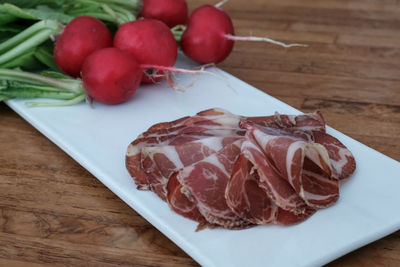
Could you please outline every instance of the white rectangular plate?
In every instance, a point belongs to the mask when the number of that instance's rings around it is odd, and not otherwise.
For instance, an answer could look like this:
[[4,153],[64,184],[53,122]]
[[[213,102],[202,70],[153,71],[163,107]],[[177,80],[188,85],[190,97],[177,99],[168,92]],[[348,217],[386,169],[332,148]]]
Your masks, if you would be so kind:
[[[252,116],[272,114],[276,111],[286,114],[300,114],[297,110],[214,67],[211,71],[217,74],[221,77],[203,74],[193,87],[183,93],[172,90],[164,83],[154,86],[142,86],[130,101],[121,105],[108,106],[98,103],[92,108],[84,102],[76,106],[48,108],[27,108],[21,100],[8,101],[8,105],[89,171],[118,196],[202,265],[208,266],[315,266],[327,263],[351,251],[400,229],[400,212],[396,212],[400,203],[400,163],[330,128],[327,131],[341,140],[353,153],[357,162],[357,169],[355,175],[341,187],[340,198],[337,204],[327,209],[319,211],[305,222],[290,227],[274,226],[259,226],[244,230],[206,229],[195,233],[196,223],[180,216],[171,211],[167,205],[151,192],[138,191],[125,168],[125,154],[128,144],[151,125],[159,122],[168,121],[196,113],[209,108],[220,107],[237,114]],[[193,77],[179,75],[178,84],[184,85],[190,83]],[[189,62],[182,58],[178,61],[181,66],[188,66]]]

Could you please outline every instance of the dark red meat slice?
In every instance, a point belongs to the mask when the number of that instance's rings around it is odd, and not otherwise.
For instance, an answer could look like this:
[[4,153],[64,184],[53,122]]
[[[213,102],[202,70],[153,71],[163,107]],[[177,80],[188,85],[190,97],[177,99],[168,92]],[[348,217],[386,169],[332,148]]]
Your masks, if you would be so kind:
[[339,180],[347,178],[354,172],[356,165],[353,155],[340,141],[326,133],[324,120],[320,112],[295,116],[278,114],[262,117],[245,117],[235,115],[221,109],[211,109],[197,113],[191,117],[186,117],[170,122],[156,124],[142,134],[129,146],[126,158],[126,164],[139,189],[151,189],[169,204],[173,210],[185,217],[199,222],[199,227],[214,227],[218,225],[226,228],[241,229],[250,225],[271,223],[289,225],[303,221],[314,213],[316,209],[323,208],[335,203],[338,198]]
[[291,225],[299,223],[305,220],[311,216],[316,212],[316,210],[309,207],[308,206],[304,213],[300,214],[295,214],[289,211],[284,210],[279,208],[275,222],[276,224],[283,225]]
[[177,213],[189,219],[199,222],[199,229],[209,224],[204,217],[199,211],[196,204],[185,195],[182,191],[182,186],[177,177],[177,172],[171,175],[167,185],[167,191],[168,193],[167,197],[167,201],[171,209]]
[[277,217],[278,210],[278,206],[271,200],[263,189],[259,187],[259,180],[258,173],[253,168],[253,164],[242,154],[241,154],[235,164],[233,169],[231,178],[228,183],[225,194],[227,204],[236,215],[253,224],[266,224],[275,222]]
[[148,184],[147,174],[143,171],[142,167],[141,158],[141,149],[147,146],[160,146],[167,145],[172,143],[176,144],[180,144],[200,139],[196,136],[186,136],[166,135],[168,136],[145,138],[141,138],[137,139],[131,143],[128,147],[125,161],[127,169],[131,176],[133,177],[138,189],[143,190],[151,190],[149,182]]
[[151,128],[141,135],[141,137],[154,136],[158,136],[168,134],[184,134],[188,132],[195,132],[204,131],[204,129],[234,128],[238,128],[238,123],[242,117],[233,114],[227,111],[219,109],[213,109],[201,112],[191,117],[186,117],[172,122],[166,123],[162,123],[151,127]]
[[339,140],[332,136],[328,134],[321,132],[313,132],[314,141],[322,145],[327,149],[329,156],[332,168],[332,177],[339,179],[344,179],[350,177],[354,172],[356,168],[356,163],[354,158],[352,154]]
[[270,223],[284,225],[290,225],[298,223],[305,220],[313,214],[316,210],[306,207],[303,213],[297,214],[278,207],[269,197],[266,191],[259,186],[259,178],[257,170],[253,169],[253,165],[242,153],[236,162],[233,170],[231,179],[229,181],[225,195],[226,197],[228,206],[240,217],[254,224],[266,224]]
[[306,210],[307,206],[304,200],[297,194],[295,190],[270,161],[266,156],[256,140],[252,131],[248,131],[246,135],[246,139],[241,148],[241,153],[253,164],[259,175],[259,185],[266,193],[271,200],[279,207],[297,214],[301,214]]
[[[324,146],[311,142],[307,142],[297,137],[284,136],[271,134],[271,130],[265,131],[265,129],[243,122],[242,126],[247,128],[248,132],[260,146],[264,152],[279,172],[282,177],[287,180],[300,197],[305,201],[308,206],[315,208],[323,208],[328,206],[337,201],[339,194],[339,185],[337,179],[331,179],[331,169],[329,156],[327,151]],[[283,208],[287,210],[291,209]]]
[[242,141],[240,140],[226,146],[220,151],[192,165],[186,167],[178,172],[177,177],[180,182],[183,186],[183,190],[188,193],[200,212],[210,224],[215,224],[227,228],[237,228],[246,227],[248,223],[235,215],[227,205],[225,197],[225,191],[235,162],[240,153],[240,146]]
[[184,167],[199,161],[222,149],[226,146],[237,140],[240,137],[210,137],[177,145],[170,145],[155,147],[144,147],[141,152],[142,164],[142,168],[147,175],[147,179],[153,191],[161,198],[166,201],[167,192],[166,185],[170,176],[175,172]]
[[244,131],[237,127],[238,121],[240,117],[223,110],[217,109],[211,109],[200,112],[195,116],[191,117],[185,117],[171,122],[161,123],[155,125],[151,127],[144,133],[138,136],[128,147],[126,158],[126,166],[130,174],[134,179],[138,189],[145,190],[151,189],[150,185],[148,181],[148,177],[141,167],[141,148],[151,146],[175,145],[201,139],[210,136],[225,136],[244,135]]
[[247,117],[246,120],[250,121],[259,125],[268,127],[284,129],[290,128],[295,130],[310,131],[325,131],[325,122],[320,111],[315,111],[317,112],[307,114],[297,115],[284,115],[277,113],[273,116],[255,117]]

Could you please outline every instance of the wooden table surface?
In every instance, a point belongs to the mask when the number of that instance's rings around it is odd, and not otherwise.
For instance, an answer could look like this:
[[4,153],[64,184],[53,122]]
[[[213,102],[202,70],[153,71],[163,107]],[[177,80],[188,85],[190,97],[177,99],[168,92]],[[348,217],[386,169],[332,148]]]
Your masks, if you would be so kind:
[[[237,43],[231,56],[219,66],[223,69],[275,97],[305,112],[321,109],[329,125],[365,144],[395,159],[400,161],[400,0],[232,0],[222,7],[231,15],[238,35],[265,35],[283,41],[310,44],[307,48],[286,49],[263,43]],[[0,266],[44,266],[48,265],[81,266],[113,266],[118,265],[151,266],[197,266],[196,262],[117,197],[77,163],[5,105],[0,103]],[[351,253],[329,264],[331,266],[400,266],[400,231]],[[191,10],[198,5],[215,2],[203,0],[188,0]]]

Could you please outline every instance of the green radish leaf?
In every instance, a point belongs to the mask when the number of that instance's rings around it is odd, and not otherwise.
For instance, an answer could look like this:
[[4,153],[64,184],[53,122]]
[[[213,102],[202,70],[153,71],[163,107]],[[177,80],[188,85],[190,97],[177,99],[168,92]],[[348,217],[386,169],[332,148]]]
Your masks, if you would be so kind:
[[0,67],[3,68],[7,68],[11,69],[17,67],[19,67],[24,70],[34,71],[38,71],[43,69],[46,67],[36,58],[35,54],[36,50],[32,50],[32,51],[27,52],[18,57],[13,59],[13,60],[1,65]]
[[15,21],[16,19],[17,21],[17,17],[12,15],[5,12],[0,11],[0,25],[5,25]]
[[59,72],[51,71],[42,71],[40,74],[46,77],[60,79],[69,79],[73,80],[73,78],[69,76]]
[[24,30],[27,27],[21,26],[23,25],[13,24],[10,24],[6,25],[0,25],[0,32],[17,33],[18,33]]
[[0,91],[8,88],[8,81],[6,80],[0,80]]
[[67,2],[69,1],[65,0],[10,0],[0,0],[0,4],[10,3],[21,8],[33,8],[39,5],[46,5],[53,8],[58,8],[60,7]]
[[12,98],[22,98],[26,99],[39,98],[43,98],[56,99],[67,100],[74,99],[77,95],[73,93],[67,92],[63,92],[59,91],[51,92],[47,91],[28,88],[11,88],[9,89],[0,91],[1,95],[3,95]]
[[6,3],[0,6],[0,12],[6,13],[14,16],[18,18],[25,19],[29,19],[34,20],[38,19],[33,15],[28,13],[17,6],[7,3]]
[[23,82],[12,80],[4,80],[3,85],[0,89],[0,93],[3,93],[2,90],[13,90],[26,89],[39,90],[49,92],[65,92],[57,88],[45,85],[37,84],[32,84],[28,82]]
[[41,45],[36,49],[35,56],[39,61],[48,67],[54,70],[58,70],[58,68],[56,64],[53,56],[53,52],[54,46],[53,42],[49,41],[47,41],[47,42]]
[[14,59],[19,57],[28,51],[31,51],[31,49],[36,49],[36,47],[48,41],[51,36],[60,32],[61,32],[62,28],[58,22],[53,20],[41,20],[33,25],[4,42],[0,43],[0,65],[6,64]]
[[68,92],[52,87],[44,85],[37,85],[24,82],[15,81],[11,80],[3,80],[0,85],[0,95],[15,98],[47,98],[56,99],[69,100],[74,98],[78,95],[76,93]]
[[25,29],[26,28],[21,25],[13,24],[10,24],[6,25],[0,25],[0,43],[2,43],[7,40],[9,39],[16,34],[17,34]]
[[63,13],[63,12],[58,11],[51,8],[50,7],[41,5],[42,6],[38,6],[34,9],[24,9],[24,11],[34,16],[38,19],[44,20],[47,19],[56,20],[62,23],[69,23],[74,17],[68,15]]
[[22,19],[37,20],[45,20],[47,19],[56,20],[62,23],[67,23],[71,21],[73,17],[66,14],[61,11],[56,10],[49,7],[50,6],[42,5],[37,6],[34,8],[21,8],[17,6],[9,4],[4,4],[0,6],[0,12]]

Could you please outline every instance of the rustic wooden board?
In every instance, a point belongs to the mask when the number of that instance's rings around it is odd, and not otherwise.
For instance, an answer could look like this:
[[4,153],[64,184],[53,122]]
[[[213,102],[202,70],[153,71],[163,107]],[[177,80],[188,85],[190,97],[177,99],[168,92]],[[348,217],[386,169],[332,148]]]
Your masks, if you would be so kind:
[[[275,97],[305,112],[321,109],[330,126],[395,159],[400,160],[400,0],[268,0],[232,0],[223,7],[233,18],[237,35],[264,35],[288,42],[302,42],[310,45],[306,48],[294,48],[288,50],[268,44],[238,42],[231,56],[218,66]],[[52,266],[56,265],[79,266],[107,266],[124,265],[147,266],[196,266],[197,264],[180,249],[106,188],[84,169],[5,105],[0,103],[0,266]],[[330,266],[400,266],[400,231],[334,261]],[[204,0],[188,0],[191,9],[201,4],[211,3]]]

